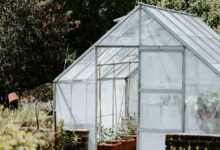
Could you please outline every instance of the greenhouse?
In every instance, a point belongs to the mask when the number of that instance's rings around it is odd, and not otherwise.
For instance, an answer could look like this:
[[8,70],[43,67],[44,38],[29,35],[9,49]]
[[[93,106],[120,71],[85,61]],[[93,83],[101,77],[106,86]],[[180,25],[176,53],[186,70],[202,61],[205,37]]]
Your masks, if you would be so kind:
[[[79,58],[54,80],[54,97],[56,105],[55,110],[56,121],[64,120],[64,128],[68,130],[81,129],[89,129],[89,150],[97,150],[97,143],[106,139],[115,137],[121,132],[135,130],[133,134],[137,134],[137,150],[144,150],[149,147],[152,150],[165,150],[165,134],[172,133],[209,134],[220,133],[220,97],[218,93],[220,90],[220,36],[207,25],[199,18],[195,16],[181,12],[161,8],[144,4],[140,4],[125,16],[118,19],[117,24],[92,46]],[[102,133],[108,130],[112,132],[111,137],[107,137]]]

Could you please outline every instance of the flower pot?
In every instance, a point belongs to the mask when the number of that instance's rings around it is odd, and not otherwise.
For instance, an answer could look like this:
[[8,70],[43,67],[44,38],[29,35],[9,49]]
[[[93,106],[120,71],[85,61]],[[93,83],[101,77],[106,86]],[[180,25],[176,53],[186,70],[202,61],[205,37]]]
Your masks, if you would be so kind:
[[120,141],[122,144],[123,150],[136,150],[136,135],[132,136],[134,135],[128,135],[124,136],[121,136],[121,140]]
[[98,150],[122,150],[121,147],[122,143],[118,141],[114,140],[115,141],[109,141],[105,143],[99,144],[98,145]]

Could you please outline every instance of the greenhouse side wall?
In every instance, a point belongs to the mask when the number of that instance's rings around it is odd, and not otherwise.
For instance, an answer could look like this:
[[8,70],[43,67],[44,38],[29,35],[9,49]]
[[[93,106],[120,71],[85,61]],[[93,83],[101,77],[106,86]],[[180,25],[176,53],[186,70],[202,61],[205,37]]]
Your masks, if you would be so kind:
[[56,103],[57,119],[57,123],[60,121],[64,121],[64,129],[68,130],[83,129],[88,129],[89,131],[89,150],[93,150],[95,149],[96,141],[95,135],[96,127],[96,122],[95,103],[95,99],[93,98],[95,95],[95,86],[94,81],[83,81],[79,82],[74,82],[71,84],[57,84],[56,97]]
[[202,133],[206,134],[209,133],[213,134],[220,133],[220,81],[220,77],[211,69],[206,64],[201,61],[189,51],[187,49],[186,56],[186,132],[195,133]]
[[57,123],[60,121],[64,121],[64,127],[66,130],[85,129],[89,129],[89,139],[88,144],[89,150],[96,150],[96,79],[95,54],[95,50],[91,48],[91,51],[84,57],[80,60],[65,74],[56,82],[56,111]]

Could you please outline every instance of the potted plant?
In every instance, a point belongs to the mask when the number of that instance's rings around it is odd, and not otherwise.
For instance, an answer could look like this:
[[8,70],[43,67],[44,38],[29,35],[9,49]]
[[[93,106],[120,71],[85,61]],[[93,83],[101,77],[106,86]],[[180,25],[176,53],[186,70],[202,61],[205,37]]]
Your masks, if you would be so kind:
[[120,129],[118,133],[117,134],[117,139],[122,143],[122,147],[124,147],[121,149],[128,150],[136,150],[136,126],[134,120],[128,119],[130,120],[126,120],[126,128],[124,128]]
[[98,139],[98,143],[97,148],[99,150],[124,150],[121,148],[122,144],[121,142],[115,139],[114,135],[114,131],[110,128],[107,128],[103,129],[102,127],[101,132],[101,133]]

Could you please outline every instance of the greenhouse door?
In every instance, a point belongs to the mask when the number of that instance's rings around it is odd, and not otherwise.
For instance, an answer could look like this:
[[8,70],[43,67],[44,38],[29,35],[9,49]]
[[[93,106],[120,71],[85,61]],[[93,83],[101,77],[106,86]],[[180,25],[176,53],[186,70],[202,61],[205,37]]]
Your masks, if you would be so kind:
[[141,48],[140,53],[140,80],[139,89],[140,93],[139,100],[139,150],[165,150],[165,135],[168,133],[172,133],[183,132],[184,126],[184,88],[183,84],[184,80],[184,50],[178,48],[176,49],[172,48],[161,49],[151,48],[152,49],[145,48]]

